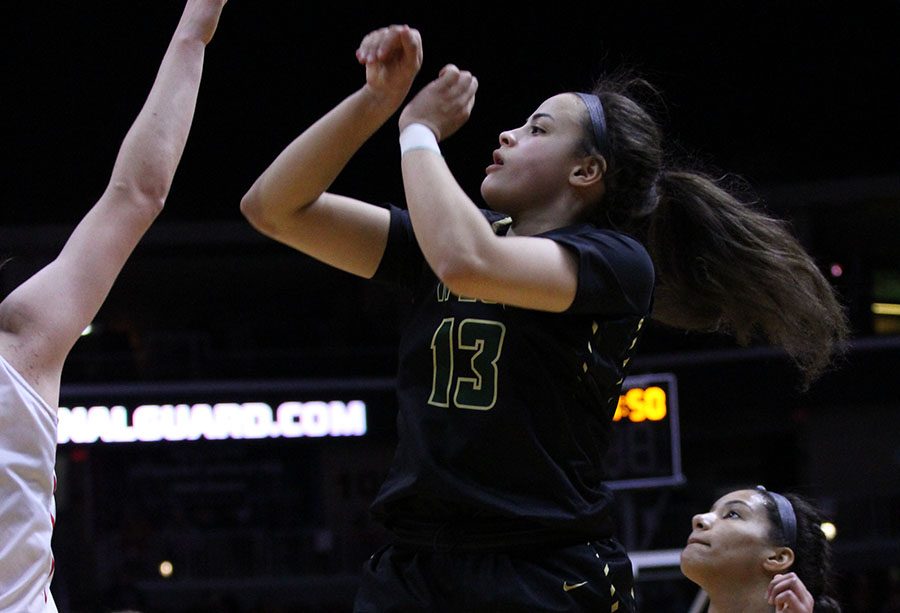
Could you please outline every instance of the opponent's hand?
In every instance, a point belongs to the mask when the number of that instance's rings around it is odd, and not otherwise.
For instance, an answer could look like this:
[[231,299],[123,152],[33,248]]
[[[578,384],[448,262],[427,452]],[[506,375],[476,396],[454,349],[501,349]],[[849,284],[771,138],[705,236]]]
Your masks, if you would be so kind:
[[769,584],[767,591],[767,602],[775,606],[776,612],[787,611],[794,613],[812,613],[814,605],[814,599],[803,583],[794,572],[783,574],[776,574]]
[[470,72],[461,70],[453,64],[448,64],[440,72],[438,78],[427,85],[409,102],[402,112],[399,121],[399,129],[401,130],[411,123],[421,123],[429,127],[435,134],[439,141],[447,138],[459,129],[469,118],[474,104],[478,81]]
[[187,0],[177,29],[186,36],[198,39],[206,45],[210,42],[216,30],[221,13],[227,0]]
[[356,52],[357,60],[366,67],[366,86],[378,96],[395,100],[398,106],[407,94],[422,64],[423,56],[422,40],[419,31],[406,25],[391,25],[374,31],[365,36]]

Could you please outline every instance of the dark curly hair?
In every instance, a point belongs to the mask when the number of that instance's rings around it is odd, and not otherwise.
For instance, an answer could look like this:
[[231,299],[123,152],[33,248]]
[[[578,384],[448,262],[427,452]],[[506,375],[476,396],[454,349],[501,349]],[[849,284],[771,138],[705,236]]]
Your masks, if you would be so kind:
[[[795,494],[788,493],[783,495],[792,505],[797,520],[796,533],[796,541],[793,545],[794,561],[789,570],[795,573],[804,584],[815,600],[814,611],[824,613],[840,613],[841,607],[832,596],[831,576],[832,566],[830,545],[820,527],[825,519],[823,513],[807,499]],[[768,491],[760,491],[765,499],[765,506],[771,527],[769,538],[773,543],[788,544],[777,505]]]

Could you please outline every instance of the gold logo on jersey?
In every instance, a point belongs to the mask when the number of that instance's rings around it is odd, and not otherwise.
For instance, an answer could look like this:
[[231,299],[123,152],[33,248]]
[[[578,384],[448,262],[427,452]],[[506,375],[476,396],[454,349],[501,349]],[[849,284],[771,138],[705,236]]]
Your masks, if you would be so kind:
[[566,592],[576,589],[585,585],[589,582],[585,581],[578,583],[570,583],[564,580],[563,585],[563,590]]

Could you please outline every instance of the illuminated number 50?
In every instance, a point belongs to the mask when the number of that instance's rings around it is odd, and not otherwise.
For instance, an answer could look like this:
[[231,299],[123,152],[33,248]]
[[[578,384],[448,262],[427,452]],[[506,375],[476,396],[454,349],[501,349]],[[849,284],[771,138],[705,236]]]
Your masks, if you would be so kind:
[[[450,406],[451,394],[453,405],[459,408],[479,410],[490,410],[497,400],[497,362],[500,356],[505,336],[505,326],[500,322],[476,319],[463,319],[457,326],[454,318],[447,318],[442,321],[432,337],[431,346],[433,358],[433,383],[429,404],[444,407]],[[462,360],[463,355],[469,356],[469,365],[460,364],[460,373],[456,373],[455,359],[458,354]]]

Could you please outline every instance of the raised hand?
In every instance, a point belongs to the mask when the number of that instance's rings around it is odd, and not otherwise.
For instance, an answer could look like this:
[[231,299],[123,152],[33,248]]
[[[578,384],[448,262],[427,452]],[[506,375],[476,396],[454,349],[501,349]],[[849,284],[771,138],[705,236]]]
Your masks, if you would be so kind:
[[776,612],[789,611],[793,613],[812,613],[814,605],[814,599],[803,583],[794,572],[783,574],[776,574],[771,581],[767,590],[767,602],[775,606]]
[[440,72],[438,78],[424,87],[404,109],[400,116],[399,127],[401,131],[411,123],[421,123],[429,127],[435,134],[439,141],[445,139],[458,130],[468,120],[474,104],[478,81],[469,71],[461,71],[456,65],[448,64]]
[[380,97],[392,99],[399,105],[407,94],[422,64],[423,56],[422,42],[420,33],[407,25],[392,25],[374,31],[365,36],[356,52],[357,60],[366,67],[366,85],[374,93]]

